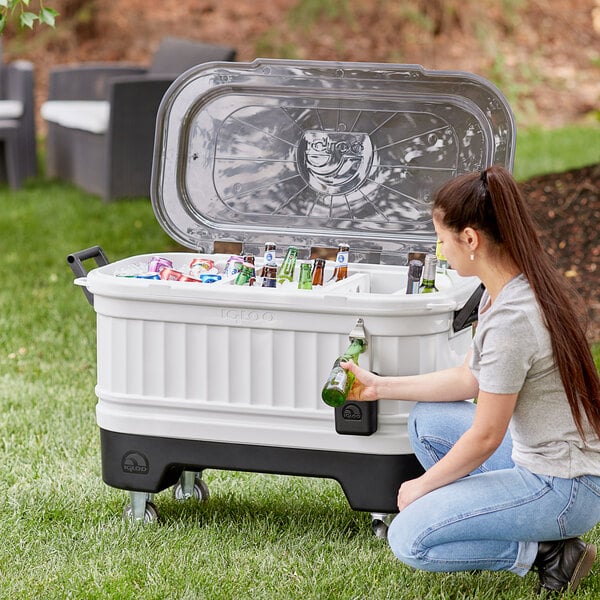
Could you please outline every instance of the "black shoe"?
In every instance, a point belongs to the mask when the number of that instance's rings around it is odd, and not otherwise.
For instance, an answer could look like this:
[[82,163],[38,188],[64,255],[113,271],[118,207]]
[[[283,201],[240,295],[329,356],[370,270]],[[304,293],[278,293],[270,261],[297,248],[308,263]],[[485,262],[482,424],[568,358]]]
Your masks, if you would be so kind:
[[533,566],[538,569],[540,587],[538,591],[562,592],[568,589],[572,592],[576,590],[581,579],[589,574],[597,554],[596,546],[589,544],[578,538],[546,542],[540,542],[538,546],[538,552]]

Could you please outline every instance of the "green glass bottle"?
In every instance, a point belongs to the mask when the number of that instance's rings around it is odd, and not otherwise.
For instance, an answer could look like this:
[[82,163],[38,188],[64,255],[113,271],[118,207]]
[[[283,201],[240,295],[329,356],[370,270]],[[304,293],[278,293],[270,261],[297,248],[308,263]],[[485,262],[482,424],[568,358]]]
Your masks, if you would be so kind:
[[352,359],[356,363],[358,363],[358,357],[366,348],[365,340],[361,339],[355,338],[343,354],[337,358],[327,380],[324,385],[321,392],[322,400],[330,406],[335,407],[342,405],[346,400],[355,378],[353,373],[344,369],[340,366],[340,362]]
[[446,274],[448,269],[448,262],[443,253],[442,248],[442,244],[440,240],[437,240],[436,247],[436,256],[437,260],[436,271],[441,274]]
[[312,280],[311,265],[308,261],[300,265],[300,271],[298,285],[298,289],[305,289],[309,290],[312,289]]
[[294,246],[290,246],[287,250],[285,257],[277,273],[277,282],[282,283],[285,281],[293,281],[298,252],[298,248]]
[[437,265],[437,259],[435,255],[426,255],[424,264],[422,282],[419,288],[419,293],[424,294],[438,292],[438,288],[435,286],[435,282]]

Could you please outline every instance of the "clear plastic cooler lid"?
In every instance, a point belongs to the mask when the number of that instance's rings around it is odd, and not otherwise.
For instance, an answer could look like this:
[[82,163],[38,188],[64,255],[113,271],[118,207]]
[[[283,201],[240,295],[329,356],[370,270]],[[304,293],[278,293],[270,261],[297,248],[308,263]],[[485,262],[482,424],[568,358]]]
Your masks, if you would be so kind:
[[246,252],[260,252],[265,241],[306,247],[335,247],[340,242],[349,242],[354,259],[405,265],[408,251],[429,251],[436,242],[430,207],[432,193],[439,185],[460,173],[480,170],[494,163],[512,169],[515,143],[514,118],[505,97],[488,81],[471,73],[427,70],[415,65],[324,62],[258,59],[251,63],[208,63],[192,68],[175,81],[162,100],[157,119],[151,194],[154,210],[162,227],[175,240],[189,249],[212,253],[215,241],[241,242]]

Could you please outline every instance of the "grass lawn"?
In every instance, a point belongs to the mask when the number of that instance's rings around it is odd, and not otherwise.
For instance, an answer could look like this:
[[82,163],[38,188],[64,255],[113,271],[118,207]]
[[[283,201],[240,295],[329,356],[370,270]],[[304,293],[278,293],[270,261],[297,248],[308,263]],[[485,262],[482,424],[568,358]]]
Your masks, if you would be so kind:
[[[100,243],[111,260],[142,253],[167,251],[173,244],[157,223],[147,199],[106,204],[67,185],[36,180],[16,194],[0,187],[0,253],[4,281],[0,289],[0,509],[0,599],[247,599],[311,598],[326,599],[534,599],[537,576],[530,573],[524,580],[507,573],[430,574],[412,571],[395,560],[385,542],[372,536],[369,515],[351,511],[338,483],[319,479],[214,471],[204,473],[212,495],[208,503],[178,503],[167,490],[155,497],[163,522],[139,528],[122,522],[121,512],[127,501],[127,493],[106,487],[102,482],[98,432],[95,420],[95,314],[77,287],[65,260],[68,253]],[[600,568],[582,584],[578,597],[592,599],[600,596]],[[599,526],[586,537],[600,544]]]
[[560,172],[592,164],[600,163],[600,123],[592,123],[587,126],[570,126],[566,128],[551,130],[534,130],[517,133],[517,139],[514,171],[516,179],[525,180],[535,176],[549,173]]

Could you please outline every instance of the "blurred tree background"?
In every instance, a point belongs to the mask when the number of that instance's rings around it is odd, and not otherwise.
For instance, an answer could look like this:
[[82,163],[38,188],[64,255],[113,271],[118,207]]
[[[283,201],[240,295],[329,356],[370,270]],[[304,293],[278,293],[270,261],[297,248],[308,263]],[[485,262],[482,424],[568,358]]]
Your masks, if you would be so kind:
[[[170,35],[236,46],[239,61],[250,61],[257,57],[421,64],[428,69],[464,70],[479,74],[496,83],[512,105],[519,127],[557,127],[574,123],[597,123],[600,112],[600,0],[369,0],[187,0],[52,0],[51,5],[59,14],[56,27],[20,28],[14,20],[7,23],[3,38],[5,59],[25,58],[35,62],[38,101],[45,99],[48,66],[90,60],[147,63],[162,37]],[[37,15],[43,3],[28,0],[28,10]],[[10,0],[0,0],[1,7]]]

